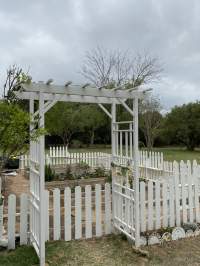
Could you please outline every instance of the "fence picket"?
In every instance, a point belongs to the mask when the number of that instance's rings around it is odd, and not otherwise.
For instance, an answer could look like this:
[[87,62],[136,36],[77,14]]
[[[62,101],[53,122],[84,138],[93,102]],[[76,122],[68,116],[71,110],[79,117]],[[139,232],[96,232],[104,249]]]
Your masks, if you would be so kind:
[[14,194],[10,194],[8,198],[8,249],[15,249],[15,233],[16,215],[16,196]]
[[181,181],[181,185],[182,191],[181,189],[182,195],[182,209],[183,223],[186,223],[187,221],[187,215],[186,198],[186,191],[185,187],[186,189],[185,179],[186,169],[187,171],[185,163],[182,160],[180,163],[180,173]]
[[70,241],[72,237],[71,234],[71,189],[68,187],[66,187],[64,191],[64,223],[65,237],[65,241]]
[[141,215],[140,219],[141,227],[141,232],[145,232],[146,230],[146,206],[145,191],[145,182],[140,182],[140,206],[141,210],[140,215]]
[[159,229],[161,225],[160,217],[161,215],[160,200],[161,197],[160,192],[160,183],[161,182],[157,181],[155,183],[155,199],[156,205],[155,203],[156,217],[156,229]]
[[150,180],[149,179],[148,186],[148,230],[153,230],[153,208],[154,210],[153,203],[153,182]]
[[175,190],[175,202],[176,216],[175,221],[176,219],[176,226],[180,226],[181,222],[180,224],[180,194],[179,177],[179,166],[177,162],[175,161],[174,160],[173,167],[174,180]]
[[57,188],[53,190],[53,205],[54,213],[53,211],[54,217],[54,232],[53,234],[54,240],[59,240],[60,238],[60,190]]
[[194,160],[193,163],[193,172],[194,188],[194,194],[195,200],[194,198],[195,210],[195,218],[196,222],[200,223],[200,218],[199,201],[199,188],[198,184],[199,186],[198,177],[198,166],[196,160]]
[[102,217],[101,202],[102,202],[101,199],[101,186],[100,184],[96,184],[95,187],[95,212],[96,216],[95,214],[96,220],[96,236],[98,237],[102,235]]
[[86,239],[92,237],[92,212],[91,195],[91,186],[89,185],[88,184],[85,188],[85,224],[86,222],[85,229],[85,235]]
[[24,245],[27,244],[27,240],[28,224],[28,195],[23,193],[20,197],[20,245]]
[[105,185],[105,234],[110,234],[111,232],[111,192],[110,185],[111,184],[107,183]]
[[45,203],[46,207],[45,205],[46,210],[45,221],[45,240],[48,241],[49,239],[49,191],[47,190],[45,190]]
[[75,239],[80,239],[82,236],[82,222],[81,224],[82,218],[82,212],[81,195],[81,188],[80,186],[76,186],[75,189]]
[[163,189],[162,191],[163,195],[162,199],[163,203],[163,227],[168,227],[168,197],[167,188],[167,184],[165,180],[163,183]]
[[174,209],[174,180],[172,179],[170,179],[169,186],[169,200],[170,216],[170,227],[174,227],[175,222],[174,217],[175,214]]
[[191,164],[189,160],[187,162],[187,171],[188,187],[188,195],[189,193],[188,197],[189,213],[189,222],[192,223],[194,222],[194,218],[193,209],[194,206],[193,201],[193,182],[191,170]]

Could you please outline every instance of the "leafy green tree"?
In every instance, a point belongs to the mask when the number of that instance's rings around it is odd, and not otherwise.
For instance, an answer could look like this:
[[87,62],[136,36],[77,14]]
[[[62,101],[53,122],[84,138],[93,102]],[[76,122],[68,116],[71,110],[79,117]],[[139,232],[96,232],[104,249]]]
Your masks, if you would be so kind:
[[174,143],[178,143],[186,146],[188,150],[192,150],[199,145],[200,145],[200,102],[197,102],[193,103],[185,104],[181,106],[175,106],[167,116],[166,116],[163,127],[163,133],[169,141],[169,143],[173,144]]
[[81,114],[82,125],[87,133],[89,133],[90,139],[90,143],[91,145],[94,144],[95,136],[95,132],[96,132],[98,128],[105,126],[106,126],[107,122],[107,118],[103,111],[96,105],[92,104],[87,104],[89,105],[82,105],[81,108]]
[[82,124],[81,119],[82,116],[80,108],[80,104],[61,102],[59,102],[49,110],[46,115],[46,128],[48,132],[52,135],[56,135],[60,137],[62,140],[64,145],[68,145],[71,141],[72,137],[75,133],[80,132],[82,128]]
[[30,139],[34,140],[40,136],[44,130],[37,129],[32,131],[30,135],[29,131],[30,117],[28,113],[22,110],[19,106],[15,104],[11,104],[5,101],[1,100],[0,103],[0,150],[1,156],[0,171],[2,170],[8,159],[21,154],[27,151],[29,144]]

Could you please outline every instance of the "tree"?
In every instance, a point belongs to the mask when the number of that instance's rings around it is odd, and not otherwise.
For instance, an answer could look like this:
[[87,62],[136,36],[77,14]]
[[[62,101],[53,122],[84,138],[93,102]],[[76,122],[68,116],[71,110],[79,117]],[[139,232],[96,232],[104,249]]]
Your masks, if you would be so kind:
[[161,107],[159,99],[153,96],[149,96],[149,97],[142,101],[141,100],[139,114],[140,129],[143,133],[145,138],[146,145],[148,149],[152,149],[154,145],[155,138],[158,136],[159,132],[159,128],[162,120],[162,116],[160,112]]
[[30,135],[29,131],[30,117],[28,113],[22,110],[19,106],[15,104],[11,104],[5,101],[1,100],[0,103],[0,141],[1,155],[0,172],[1,172],[8,159],[14,156],[17,156],[26,152],[29,146],[30,139],[34,140],[38,138],[40,134],[44,134],[44,130],[34,129]]
[[84,60],[81,70],[81,73],[88,81],[97,86],[106,86],[109,88],[115,85],[117,86],[126,84],[129,88],[129,86],[135,87],[142,84],[148,84],[146,83],[157,81],[160,77],[162,70],[161,64],[158,59],[147,54],[138,54],[134,57],[127,51],[111,50],[107,50],[103,48],[98,47],[90,51],[87,51]]
[[46,128],[48,132],[52,135],[56,135],[60,137],[65,145],[69,144],[71,140],[73,135],[81,130],[82,126],[81,117],[80,104],[71,103],[59,102],[54,106],[47,112],[46,117]]
[[4,90],[3,98],[9,103],[17,103],[23,110],[28,111],[28,102],[17,98],[14,92],[20,90],[23,83],[30,83],[32,78],[28,74],[28,72],[24,72],[23,69],[16,65],[12,65],[7,69],[6,74],[5,82],[3,86],[3,92]]
[[172,109],[170,113],[168,113],[165,119],[163,126],[163,133],[166,137],[169,140],[170,144],[177,143],[182,144],[186,146],[188,150],[192,150],[199,145],[200,145],[200,103],[199,101],[194,103],[185,104],[181,106],[176,106]]
[[91,145],[94,144],[95,135],[95,131],[99,128],[107,124],[107,119],[104,113],[100,110],[98,106],[93,104],[88,104],[86,105],[82,105],[81,108],[82,118],[81,118],[83,126],[86,132],[88,132],[90,136],[90,143]]

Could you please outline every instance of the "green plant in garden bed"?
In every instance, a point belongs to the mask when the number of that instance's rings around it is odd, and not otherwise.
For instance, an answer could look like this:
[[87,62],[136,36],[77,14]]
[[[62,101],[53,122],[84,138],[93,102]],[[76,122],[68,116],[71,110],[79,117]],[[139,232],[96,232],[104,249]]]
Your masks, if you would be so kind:
[[55,173],[54,169],[53,171],[50,165],[45,165],[45,181],[51,181],[55,180],[55,175],[56,177]]

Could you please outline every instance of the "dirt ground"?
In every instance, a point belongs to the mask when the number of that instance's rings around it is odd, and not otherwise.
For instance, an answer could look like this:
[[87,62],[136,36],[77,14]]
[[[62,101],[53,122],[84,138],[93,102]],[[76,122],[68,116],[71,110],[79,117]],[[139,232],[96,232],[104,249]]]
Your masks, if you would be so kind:
[[[135,253],[130,244],[119,236],[111,236],[87,241],[81,240],[83,241],[59,242],[52,242],[47,245],[47,261],[48,265],[88,265],[127,265],[150,266],[193,266],[200,265],[200,237],[193,238],[169,242],[163,245],[157,245],[141,248],[149,252],[149,257],[145,257]],[[63,246],[63,248],[59,247]]]
[[[200,237],[193,238],[169,242],[161,246],[157,245],[146,247],[141,249],[149,252],[149,256],[147,257],[135,253],[130,244],[119,236],[112,236],[104,237],[98,239],[75,241],[66,242],[62,241],[58,241],[48,242],[46,245],[46,266],[63,266],[67,265],[80,266],[84,266],[93,265],[98,266],[102,265],[107,266],[127,266],[131,265],[142,266],[195,266],[200,265]],[[13,251],[0,251],[0,265],[7,266],[28,266],[39,265],[37,257],[33,247],[27,246],[22,246]]]
[[19,195],[23,193],[28,193],[29,189],[29,182],[28,178],[24,175],[22,171],[18,171],[16,176],[6,176],[4,181],[3,188],[4,195],[7,197],[8,195],[13,193],[14,194],[17,196],[21,196]]

